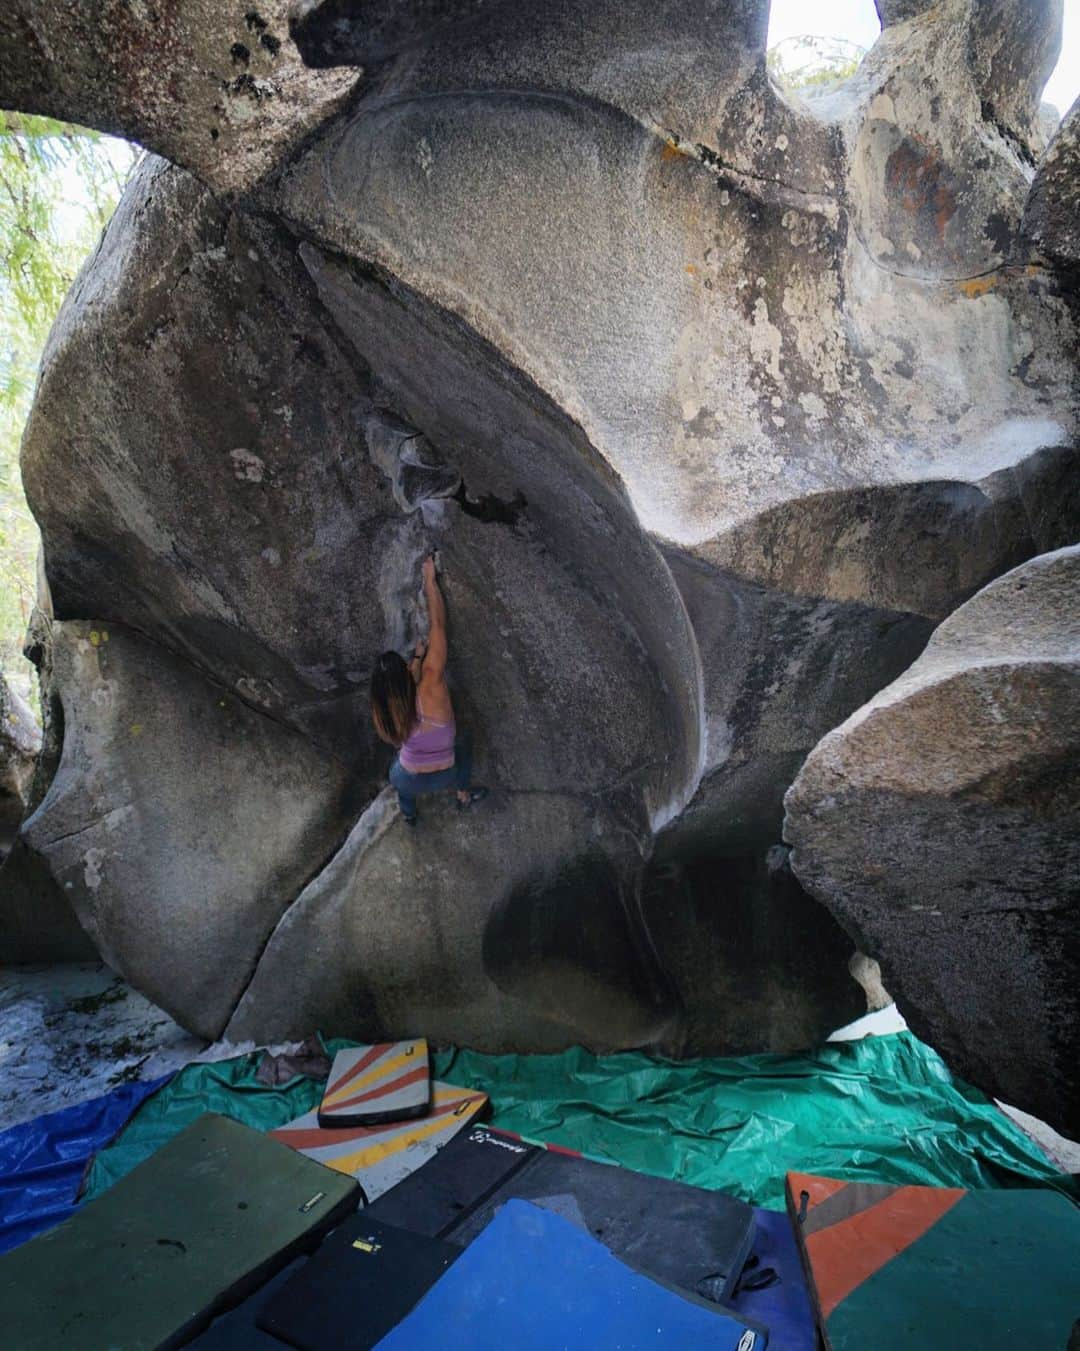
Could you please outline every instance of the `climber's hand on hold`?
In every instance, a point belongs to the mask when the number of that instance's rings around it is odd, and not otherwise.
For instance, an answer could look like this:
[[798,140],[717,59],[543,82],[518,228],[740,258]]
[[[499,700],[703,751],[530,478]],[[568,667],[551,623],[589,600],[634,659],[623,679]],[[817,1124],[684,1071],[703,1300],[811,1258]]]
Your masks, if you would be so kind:
[[422,566],[422,577],[425,585],[436,581],[435,554],[430,554],[424,560]]

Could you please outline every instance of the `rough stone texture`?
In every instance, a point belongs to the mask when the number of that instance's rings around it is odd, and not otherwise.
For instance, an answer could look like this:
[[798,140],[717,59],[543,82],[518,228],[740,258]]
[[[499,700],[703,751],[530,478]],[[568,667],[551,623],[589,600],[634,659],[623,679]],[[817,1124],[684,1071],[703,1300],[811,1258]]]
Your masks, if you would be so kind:
[[659,1045],[666,1054],[684,1055],[706,1046],[722,1046],[729,1054],[813,1045],[822,1039],[824,1026],[834,1027],[864,1014],[870,1005],[865,993],[848,972],[854,944],[840,928],[822,924],[822,909],[801,887],[787,865],[787,850],[778,844],[752,853],[744,843],[736,856],[725,856],[723,845],[693,849],[676,834],[662,838],[642,888],[642,914],[655,940],[657,960],[670,977],[677,1015]]
[[449,799],[421,802],[422,828],[406,829],[387,790],[371,805],[331,864],[299,897],[278,926],[226,1034],[240,1040],[266,1028],[272,1037],[322,1022],[357,1027],[359,1035],[396,1034],[422,1026],[430,1037],[505,1050],[523,1044],[546,1050],[583,1040],[613,1047],[656,1043],[675,1012],[650,954],[640,950],[626,907],[634,904],[625,829],[570,794],[497,794],[488,812],[461,818]]
[[[311,802],[332,858],[309,848],[293,882],[268,896],[254,947],[221,952],[220,1015],[236,1035],[410,1031],[499,1048],[652,1044],[686,1053],[805,1044],[866,1007],[848,968],[853,942],[792,877],[781,842],[782,795],[815,742],[911,665],[937,622],[1003,570],[1077,538],[1077,338],[1068,287],[1020,230],[1039,140],[1038,93],[1059,39],[1060,3],[978,0],[890,8],[881,41],[844,89],[812,104],[786,100],[766,78],[764,2],[306,0],[292,8],[292,32],[306,60],[304,139],[252,119],[224,156],[186,133],[206,111],[190,70],[176,81],[175,130],[150,142],[214,186],[251,185],[248,197],[224,204],[183,170],[148,161],[57,321],[23,452],[59,619],[133,628],[172,681],[211,682],[313,757],[348,769],[353,807]],[[389,758],[371,735],[363,691],[375,653],[424,631],[417,562],[429,547],[440,551],[450,612],[454,701],[477,743],[477,775],[494,789],[488,812],[466,820],[437,803],[409,836],[377,793]],[[111,956],[141,988],[168,989],[181,1021],[201,1017],[192,992],[135,940],[153,927],[135,882],[118,870],[89,911],[114,914]],[[179,898],[193,808],[178,802],[153,885]],[[81,669],[56,674],[59,696],[88,711]],[[246,864],[239,831],[222,847],[222,877]],[[41,840],[65,833],[49,801],[34,818]],[[152,120],[129,99],[109,126]],[[178,702],[168,712],[176,738],[195,736]],[[363,70],[346,106],[333,104],[341,80]],[[245,738],[231,731],[220,761],[244,756]],[[68,775],[69,811],[90,785]]]
[[941,624],[918,662],[816,746],[787,795],[785,832],[797,876],[882,965],[885,981],[914,1030],[941,1050],[964,1075],[994,1095],[1028,1107],[1068,1135],[1080,1128],[1080,601],[1079,546],[1040,556],[994,582]]
[[35,1116],[63,1109],[106,1093],[121,1083],[175,1072],[200,1052],[205,1044],[189,1035],[99,962],[64,965],[6,967],[0,971],[0,1131]]
[[76,0],[9,0],[0,13],[0,107],[56,117],[127,137],[185,166],[221,192],[248,189],[279,164],[320,122],[344,105],[359,78],[355,71],[313,73],[307,69],[287,36],[287,0]]
[[[97,956],[95,947],[77,919],[69,897],[53,875],[44,859],[30,848],[22,838],[14,837],[9,851],[0,863],[0,964],[87,961]],[[63,712],[58,696],[52,692],[52,623],[46,585],[42,583],[40,600],[32,615],[23,651],[37,665],[42,695],[42,727],[27,738],[37,754],[29,764],[30,775],[23,774],[19,820],[27,818],[39,806],[55,774],[61,756]]]
[[129,630],[72,622],[54,625],[52,680],[64,710],[63,755],[46,797],[22,828],[22,838],[61,883],[102,956],[166,1011],[181,1015],[189,1029],[211,1038],[220,1032],[248,979],[271,929],[290,899],[339,842],[352,805],[347,768],[291,730],[251,708],[164,649]]
[[1062,121],[1038,167],[1024,211],[1023,227],[1034,246],[1042,255],[1071,277],[1075,289],[1075,278],[1080,266],[1080,99]]
[[25,811],[41,737],[36,721],[30,708],[0,675],[0,862],[10,848]]

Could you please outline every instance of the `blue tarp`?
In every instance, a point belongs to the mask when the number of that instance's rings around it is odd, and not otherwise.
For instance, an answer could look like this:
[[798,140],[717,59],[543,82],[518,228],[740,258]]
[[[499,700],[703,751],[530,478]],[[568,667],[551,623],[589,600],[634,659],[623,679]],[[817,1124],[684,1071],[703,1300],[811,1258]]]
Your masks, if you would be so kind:
[[475,1351],[552,1351],[643,1351],[664,1347],[668,1351],[764,1351],[765,1338],[751,1332],[735,1317],[683,1297],[621,1263],[600,1242],[560,1216],[518,1199],[510,1200],[405,1319],[378,1344],[378,1351],[425,1351],[447,1343],[447,1330],[452,1329],[451,1344]]
[[16,1125],[0,1133],[0,1253],[5,1252],[66,1219],[74,1211],[77,1192],[89,1159],[114,1138],[145,1098],[168,1080],[168,1076],[150,1081],[127,1083],[102,1096]]

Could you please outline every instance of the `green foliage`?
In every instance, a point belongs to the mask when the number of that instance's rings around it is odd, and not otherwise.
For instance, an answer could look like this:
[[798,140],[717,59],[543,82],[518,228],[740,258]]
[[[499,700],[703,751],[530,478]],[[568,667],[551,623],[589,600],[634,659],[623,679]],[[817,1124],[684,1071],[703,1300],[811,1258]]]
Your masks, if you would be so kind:
[[39,536],[23,495],[18,456],[41,353],[52,322],[81,265],[108,222],[137,154],[135,148],[88,130],[42,117],[0,111],[0,671],[24,697],[34,697],[31,670],[21,655],[23,636],[35,596],[35,570]]
[[767,67],[770,75],[785,90],[794,92],[828,88],[841,82],[854,74],[867,50],[845,39],[809,34],[788,37],[775,45],[767,54]]

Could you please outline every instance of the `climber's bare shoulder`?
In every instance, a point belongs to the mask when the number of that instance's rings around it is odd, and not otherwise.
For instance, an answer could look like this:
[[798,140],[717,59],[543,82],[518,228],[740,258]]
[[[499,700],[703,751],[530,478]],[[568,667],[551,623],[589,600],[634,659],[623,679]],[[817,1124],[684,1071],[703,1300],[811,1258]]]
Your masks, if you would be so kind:
[[453,717],[452,702],[449,689],[442,671],[427,670],[429,657],[424,663],[418,685],[420,700],[425,715],[439,721],[448,721]]

